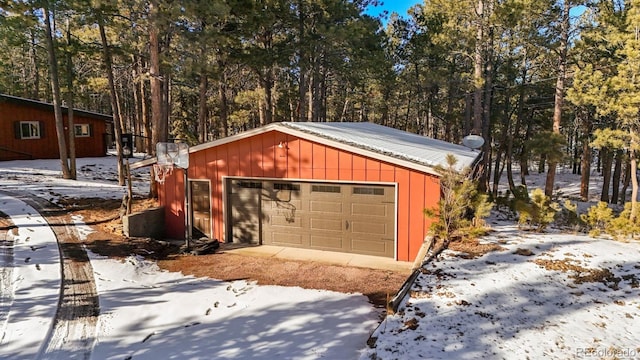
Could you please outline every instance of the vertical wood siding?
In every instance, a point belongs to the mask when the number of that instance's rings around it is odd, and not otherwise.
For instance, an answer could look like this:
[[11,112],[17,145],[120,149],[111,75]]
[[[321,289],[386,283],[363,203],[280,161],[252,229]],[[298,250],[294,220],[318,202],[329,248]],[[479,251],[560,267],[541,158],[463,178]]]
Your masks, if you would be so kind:
[[[413,261],[421,246],[431,221],[424,216],[423,209],[436,206],[440,195],[439,182],[437,177],[359,155],[275,131],[270,132],[192,153],[190,159],[189,178],[194,179],[211,179],[211,210],[213,227],[212,232],[214,237],[222,241],[226,241],[223,208],[223,177],[230,176],[284,178],[318,181],[391,182],[398,184],[397,213],[397,259],[403,261]],[[183,212],[182,175],[181,171],[175,171],[159,190],[161,204],[166,206],[166,235],[173,238],[184,238],[183,226],[184,222]]]
[[[59,158],[59,154],[56,131],[54,113],[46,110],[5,102],[0,102],[0,161],[23,159],[50,159]],[[74,117],[74,124],[89,124],[92,130],[91,137],[75,137],[76,157],[95,157],[106,156],[105,134],[107,130],[107,122],[100,120],[76,115]],[[20,121],[41,121],[43,126],[41,139],[17,139],[15,135],[14,124]],[[67,122],[66,114],[63,121]],[[67,142],[68,146],[68,137],[65,132]]]

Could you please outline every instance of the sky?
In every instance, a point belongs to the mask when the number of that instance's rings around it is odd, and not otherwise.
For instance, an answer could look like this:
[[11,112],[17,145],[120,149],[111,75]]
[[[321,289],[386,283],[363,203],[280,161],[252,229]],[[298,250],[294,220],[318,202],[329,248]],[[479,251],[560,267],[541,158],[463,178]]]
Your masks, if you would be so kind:
[[381,14],[384,10],[388,11],[388,16],[393,12],[397,13],[401,16],[406,17],[407,12],[409,8],[418,3],[423,3],[419,0],[384,0],[382,6],[373,7],[369,7],[367,14],[374,16]]
[[[424,2],[420,0],[385,0],[381,6],[375,6],[377,7],[370,6],[366,13],[373,16],[377,16],[382,13],[386,10],[388,12],[387,19],[383,18],[383,23],[385,23],[391,13],[394,12],[398,13],[401,17],[406,17],[408,9],[417,4],[421,4]],[[580,5],[572,8],[571,12],[571,16],[575,17],[579,16],[586,10],[585,6]]]

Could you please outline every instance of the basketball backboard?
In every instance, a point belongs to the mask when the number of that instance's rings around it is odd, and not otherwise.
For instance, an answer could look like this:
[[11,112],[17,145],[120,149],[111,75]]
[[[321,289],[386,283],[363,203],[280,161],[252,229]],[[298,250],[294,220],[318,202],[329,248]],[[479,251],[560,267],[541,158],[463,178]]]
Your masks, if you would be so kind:
[[160,142],[156,144],[157,165],[173,165],[180,168],[185,169],[189,168],[189,146],[185,143],[174,143]]

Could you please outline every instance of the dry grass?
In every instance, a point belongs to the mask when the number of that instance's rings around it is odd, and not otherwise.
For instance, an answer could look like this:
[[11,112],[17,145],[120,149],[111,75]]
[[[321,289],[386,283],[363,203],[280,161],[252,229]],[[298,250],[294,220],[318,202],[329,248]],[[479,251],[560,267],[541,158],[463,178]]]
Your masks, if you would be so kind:
[[566,258],[562,260],[547,260],[539,259],[533,260],[536,264],[548,270],[560,271],[570,273],[569,278],[573,279],[576,284],[591,283],[602,283],[613,289],[616,289],[621,279],[614,276],[609,269],[591,268],[586,268],[580,265],[579,262],[573,259]]

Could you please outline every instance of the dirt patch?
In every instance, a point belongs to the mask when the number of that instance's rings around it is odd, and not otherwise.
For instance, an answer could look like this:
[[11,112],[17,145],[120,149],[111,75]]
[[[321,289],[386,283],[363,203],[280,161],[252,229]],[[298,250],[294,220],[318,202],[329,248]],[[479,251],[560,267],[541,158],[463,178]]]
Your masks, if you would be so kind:
[[8,215],[7,215],[1,211],[0,212],[0,230],[2,231],[6,231],[12,228],[13,224]]
[[602,283],[613,289],[617,289],[621,278],[616,278],[609,269],[591,268],[586,268],[580,265],[574,259],[554,260],[548,260],[536,259],[534,262],[538,265],[548,270],[554,270],[570,273],[569,278],[573,279],[576,284],[591,283]]
[[[321,289],[347,293],[360,293],[366,295],[371,303],[379,307],[385,307],[389,299],[394,296],[408,276],[408,272],[400,272],[341,266],[309,261],[299,261],[257,257],[233,254],[223,251],[213,254],[196,256],[181,254],[178,246],[150,239],[127,239],[122,232],[122,225],[118,215],[121,202],[117,200],[69,200],[66,204],[75,214],[82,215],[85,222],[97,230],[89,236],[86,243],[89,249],[101,255],[117,258],[121,258],[134,254],[158,261],[158,265],[163,269],[185,274],[228,281],[243,279],[254,281],[262,285],[296,286],[308,289]],[[156,206],[155,201],[144,199],[136,199],[133,203],[133,212]]]
[[514,252],[514,254],[524,256],[531,256],[536,255],[529,249],[517,248]]
[[254,280],[263,285],[297,286],[309,289],[323,289],[346,293],[361,293],[367,296],[372,303],[378,306],[384,306],[390,298],[394,296],[406,278],[408,274],[389,271],[333,265],[310,261],[287,260],[240,255],[222,252],[213,254],[197,256],[187,255],[171,255],[165,260],[158,261],[160,267],[172,271],[180,271],[184,274],[209,277],[227,281],[244,279],[249,280]]
[[480,243],[478,239],[462,239],[453,241],[449,245],[449,249],[455,251],[462,253],[462,254],[458,256],[468,259],[471,259],[479,257],[490,252],[504,250],[504,248],[497,244],[485,243]]

